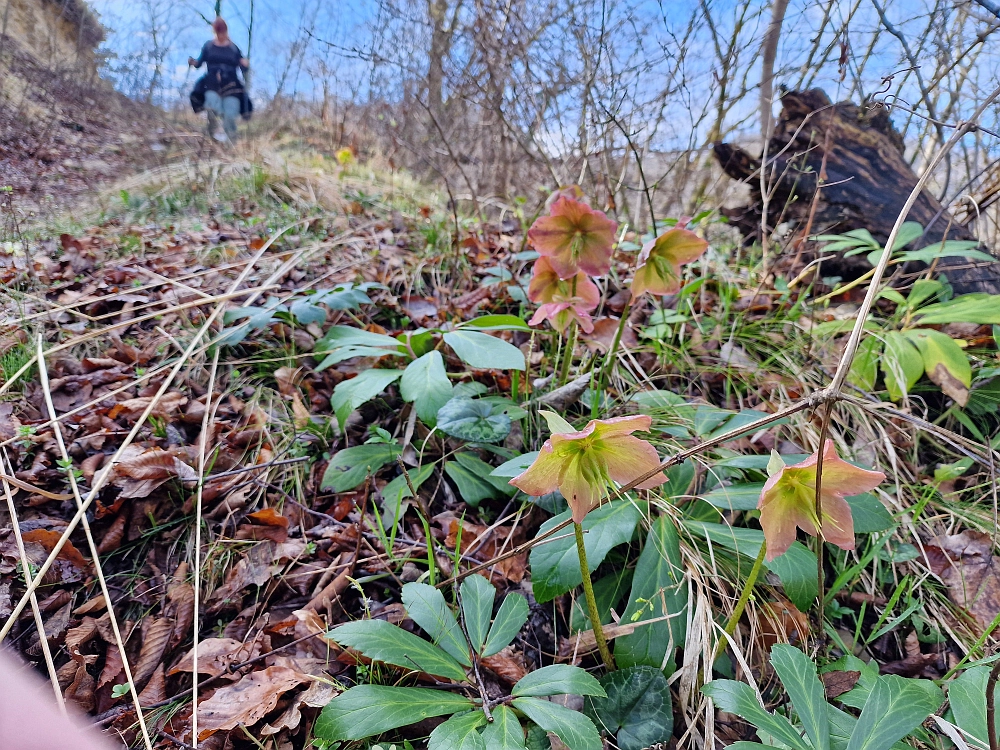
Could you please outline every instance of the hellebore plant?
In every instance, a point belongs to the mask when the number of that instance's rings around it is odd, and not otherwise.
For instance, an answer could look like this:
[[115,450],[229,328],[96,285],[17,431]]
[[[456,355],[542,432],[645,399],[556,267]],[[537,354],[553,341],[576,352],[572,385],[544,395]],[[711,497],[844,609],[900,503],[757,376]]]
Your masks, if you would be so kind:
[[609,272],[617,224],[603,213],[582,202],[562,195],[552,204],[549,215],[539,217],[528,231],[528,237],[536,251],[543,257],[547,258],[552,268],[561,279],[571,279],[581,271],[592,276],[599,276]]
[[534,264],[528,290],[528,298],[533,302],[542,304],[528,323],[535,326],[547,319],[555,330],[561,333],[575,320],[586,333],[593,332],[594,326],[590,313],[596,309],[600,301],[600,291],[594,282],[583,272],[578,273],[572,279],[564,280],[559,277],[546,257],[540,257]]
[[[660,460],[655,449],[651,444],[632,435],[636,431],[649,431],[652,419],[647,415],[641,415],[590,421],[582,431],[576,431],[558,415],[543,412],[553,433],[543,446],[533,464],[509,483],[531,496],[540,496],[559,490],[571,508],[585,597],[598,648],[608,670],[614,670],[614,663],[601,627],[588,566],[581,523],[589,511],[597,507],[608,490],[615,491],[612,482],[626,484],[658,467]],[[637,486],[642,489],[649,489],[665,482],[667,476],[659,472]]]
[[816,496],[818,451],[800,463],[782,467],[772,473],[763,488],[758,505],[760,520],[767,546],[767,561],[771,561],[788,550],[795,540],[796,527],[815,537],[820,531],[824,540],[846,550],[855,549],[854,524],[850,506],[844,497],[869,492],[886,479],[884,473],[862,469],[840,459],[831,440],[827,440],[823,450],[822,479],[818,504]]
[[681,287],[681,265],[694,261],[703,255],[708,246],[707,241],[699,237],[693,232],[680,228],[674,228],[665,232],[643,246],[638,259],[638,265],[633,278],[631,289],[633,301],[645,292],[658,296],[677,293]]

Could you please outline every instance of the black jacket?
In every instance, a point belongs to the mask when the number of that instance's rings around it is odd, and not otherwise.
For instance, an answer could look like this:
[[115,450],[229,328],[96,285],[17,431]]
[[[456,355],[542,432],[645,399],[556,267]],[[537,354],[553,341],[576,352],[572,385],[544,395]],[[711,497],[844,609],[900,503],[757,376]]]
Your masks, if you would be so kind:
[[201,112],[204,108],[205,91],[216,91],[221,97],[236,96],[240,101],[240,114],[248,120],[254,108],[245,88],[237,73],[237,69],[244,69],[241,63],[242,54],[238,47],[232,42],[225,46],[220,46],[211,41],[205,43],[194,67],[199,68],[206,63],[209,71],[196,82],[190,96],[190,103],[195,113]]

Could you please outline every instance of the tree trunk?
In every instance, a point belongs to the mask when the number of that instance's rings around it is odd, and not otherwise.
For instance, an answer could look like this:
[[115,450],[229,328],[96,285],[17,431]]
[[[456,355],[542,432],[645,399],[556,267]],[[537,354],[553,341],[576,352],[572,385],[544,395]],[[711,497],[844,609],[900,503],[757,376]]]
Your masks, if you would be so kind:
[[[918,178],[904,158],[902,137],[894,128],[885,109],[864,110],[847,101],[833,105],[821,89],[783,93],[782,111],[767,148],[769,178],[774,174],[773,194],[768,203],[767,226],[772,229],[782,223],[790,223],[801,242],[804,234],[840,233],[861,228],[867,229],[883,244]],[[736,146],[720,142],[714,145],[714,155],[728,176],[746,182],[751,192],[751,204],[722,211],[747,239],[759,239],[763,206],[759,176],[760,160]],[[926,233],[912,247],[923,247],[946,240],[975,240],[971,229],[955,220],[927,190],[923,191],[905,219],[922,224]],[[946,275],[956,293],[985,292],[1000,294],[1000,262],[975,262],[960,258],[941,258],[935,270]],[[822,270],[855,277],[871,267],[862,256],[824,260]],[[821,169],[826,173],[809,225]],[[829,145],[824,164],[824,144]]]

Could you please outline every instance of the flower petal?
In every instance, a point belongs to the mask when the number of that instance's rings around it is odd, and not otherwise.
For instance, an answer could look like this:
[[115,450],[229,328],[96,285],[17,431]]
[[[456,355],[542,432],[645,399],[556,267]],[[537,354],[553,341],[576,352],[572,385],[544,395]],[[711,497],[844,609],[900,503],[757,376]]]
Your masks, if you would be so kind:
[[554,452],[551,439],[546,441],[535,460],[526,470],[509,481],[509,484],[516,487],[527,494],[536,497],[555,492],[559,486],[560,476],[564,460]]
[[564,464],[559,490],[571,508],[573,520],[578,523],[582,521],[590,510],[598,505],[604,494],[604,484],[600,479],[591,458],[584,454],[574,453]]
[[829,493],[822,491],[822,510],[823,514],[822,531],[824,540],[846,550],[853,550],[855,546],[854,526],[851,507],[840,493]]
[[815,530],[810,520],[795,503],[784,502],[779,498],[775,498],[770,501],[763,503],[760,513],[760,523],[763,530],[767,546],[765,557],[766,561],[770,562],[787,551],[796,540],[796,527]]
[[628,435],[635,431],[647,431],[651,428],[652,419],[650,415],[632,415],[622,417],[600,420],[593,420],[589,422],[586,429],[593,427],[594,434],[599,438],[604,439],[617,435]]
[[[601,454],[606,463],[609,476],[621,485],[627,485],[639,477],[659,467],[660,459],[654,447],[649,443],[631,435],[614,435],[602,439]],[[650,489],[666,482],[667,478],[661,470],[637,486],[641,489]]]

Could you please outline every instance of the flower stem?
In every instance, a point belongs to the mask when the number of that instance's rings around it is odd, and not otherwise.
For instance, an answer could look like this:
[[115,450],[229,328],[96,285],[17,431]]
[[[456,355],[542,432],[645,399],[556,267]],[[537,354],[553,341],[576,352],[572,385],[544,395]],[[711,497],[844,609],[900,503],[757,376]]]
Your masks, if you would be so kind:
[[583,585],[589,616],[599,652],[608,671],[615,671],[615,664],[607,644],[603,631],[590,575],[583,535],[582,524],[574,522],[574,527]]
[[751,595],[764,561],[767,545],[766,540],[764,540],[747,578],[734,610],[725,627],[725,639],[720,639],[713,658],[718,658],[726,646],[736,629]]
[[570,365],[576,345],[578,328],[577,323],[574,319],[570,324],[570,328],[565,351],[560,368],[558,380],[558,385],[564,385],[567,379]]
[[600,369],[595,391],[595,396],[592,402],[591,413],[591,418],[596,420],[600,396],[603,392],[609,374],[615,360],[623,332],[631,310],[631,302],[627,302],[624,307],[611,346],[606,354],[602,365]]

